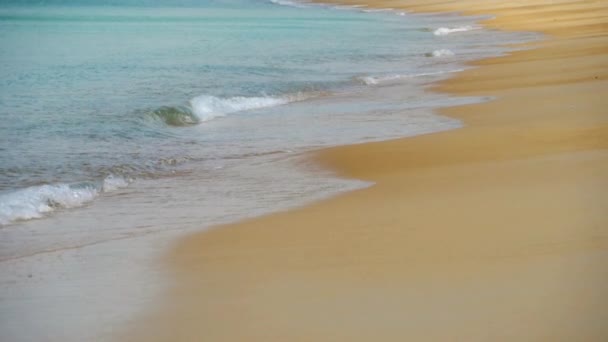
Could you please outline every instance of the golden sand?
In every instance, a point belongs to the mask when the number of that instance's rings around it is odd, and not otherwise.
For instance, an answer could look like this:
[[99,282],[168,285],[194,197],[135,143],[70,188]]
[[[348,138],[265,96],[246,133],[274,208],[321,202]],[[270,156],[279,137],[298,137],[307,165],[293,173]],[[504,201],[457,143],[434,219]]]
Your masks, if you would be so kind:
[[[188,341],[608,341],[608,1],[396,0],[363,2],[377,7],[403,8],[418,11],[458,11],[468,14],[495,14],[498,18],[482,23],[495,29],[546,32],[548,39],[531,45],[532,49],[473,63],[478,66],[436,86],[436,90],[461,95],[489,95],[498,97],[492,102],[443,109],[441,113],[464,120],[465,128],[399,140],[334,148],[317,153],[315,160],[349,177],[375,181],[377,185],[285,213],[280,213],[190,236],[172,249],[165,266],[174,277],[174,284],[159,308],[135,323],[126,340]],[[361,1],[338,1],[358,5]]]

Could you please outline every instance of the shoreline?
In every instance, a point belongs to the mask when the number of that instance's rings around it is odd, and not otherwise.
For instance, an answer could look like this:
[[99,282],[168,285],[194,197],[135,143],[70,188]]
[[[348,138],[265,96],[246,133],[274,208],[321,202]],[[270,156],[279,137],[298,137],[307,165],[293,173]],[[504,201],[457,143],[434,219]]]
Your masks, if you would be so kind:
[[[273,214],[184,238],[169,255],[166,266],[176,282],[160,311],[151,313],[127,335],[127,340],[191,339],[204,336],[212,340],[401,340],[408,338],[427,340],[465,339],[534,340],[602,340],[608,336],[608,310],[601,305],[608,299],[608,277],[604,266],[608,260],[608,198],[600,189],[608,189],[608,117],[602,110],[608,103],[601,93],[608,89],[606,5],[589,1],[563,1],[550,5],[493,5],[479,0],[454,3],[415,1],[372,2],[376,6],[427,12],[463,12],[467,14],[494,14],[498,17],[482,24],[493,28],[544,32],[548,39],[532,43],[533,49],[471,63],[476,66],[434,86],[433,90],[459,95],[489,95],[497,97],[491,102],[440,109],[438,113],[464,121],[464,128],[407,138],[331,148],[318,152],[314,160],[346,176],[375,182],[374,186],[283,213]],[[339,4],[356,5],[358,1],[335,1]]]

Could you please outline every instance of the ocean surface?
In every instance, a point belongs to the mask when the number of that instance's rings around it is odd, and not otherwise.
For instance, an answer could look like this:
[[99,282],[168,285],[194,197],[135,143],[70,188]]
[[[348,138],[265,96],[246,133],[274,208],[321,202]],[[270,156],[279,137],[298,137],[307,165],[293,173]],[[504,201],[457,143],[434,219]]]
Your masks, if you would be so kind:
[[[0,340],[39,340],[43,336],[79,341],[110,336],[141,309],[163,285],[162,275],[149,265],[177,237],[191,231],[296,206],[370,184],[361,181],[340,179],[306,160],[306,152],[323,147],[417,135],[461,127],[460,121],[433,113],[437,107],[489,100],[482,98],[455,98],[426,91],[427,85],[466,68],[465,62],[506,52],[498,43],[516,43],[535,38],[530,34],[509,34],[482,29],[475,18],[452,15],[414,15],[398,11],[308,4],[300,2],[253,0],[183,1],[56,1],[1,1],[0,6]],[[68,319],[74,329],[63,330],[62,320]]]

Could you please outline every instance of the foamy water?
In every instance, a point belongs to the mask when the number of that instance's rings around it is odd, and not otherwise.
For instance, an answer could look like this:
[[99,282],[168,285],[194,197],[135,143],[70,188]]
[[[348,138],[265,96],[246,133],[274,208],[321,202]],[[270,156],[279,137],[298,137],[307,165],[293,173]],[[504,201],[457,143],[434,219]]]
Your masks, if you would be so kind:
[[15,221],[41,218],[46,214],[55,210],[81,207],[92,201],[101,194],[110,192],[128,186],[129,181],[123,178],[110,175],[97,184],[91,183],[69,184],[60,183],[54,184],[48,184],[30,187],[13,191],[0,195],[0,225],[7,225]]
[[212,96],[199,96],[190,100],[191,107],[193,112],[198,118],[202,122],[210,120],[214,118],[224,116],[231,113],[282,105],[297,100],[297,96],[280,98],[266,97],[244,97],[220,98]]
[[454,28],[445,27],[441,27],[437,29],[432,33],[437,36],[444,36],[455,33],[460,33],[478,29],[480,28],[471,26],[466,25],[468,26],[452,27]]
[[20,341],[43,340],[49,336],[73,341],[106,339],[153,301],[165,284],[163,274],[154,263],[176,238],[207,227],[297,206],[371,184],[340,178],[307,162],[306,153],[318,148],[431,133],[461,127],[460,121],[434,114],[437,107],[489,100],[484,98],[453,98],[425,91],[427,85],[464,69],[464,61],[504,52],[496,43],[518,42],[527,37],[480,30],[473,17],[409,15],[405,12],[282,1],[169,2],[157,1],[125,2],[126,6],[91,7],[89,2],[54,1],[55,6],[16,6],[8,2],[0,5],[0,63],[0,116],[0,226],[0,340]]
[[448,49],[440,49],[432,52],[431,56],[434,57],[451,57],[455,55],[455,53]]
[[[450,18],[448,28],[433,19],[413,16],[407,18],[389,9],[371,10],[359,7],[340,7],[281,1],[280,7],[267,3],[209,3],[185,10],[176,7],[159,10],[155,7],[79,7],[78,2],[66,1],[67,7],[0,7],[5,34],[0,58],[5,66],[2,70],[0,85],[4,125],[0,128],[3,157],[0,166],[0,225],[47,217],[63,210],[88,205],[107,192],[101,185],[107,179],[126,179],[125,186],[135,180],[168,176],[210,159],[222,159],[238,153],[240,122],[234,123],[233,129],[226,129],[220,124],[202,125],[228,116],[254,114],[277,107],[285,108],[285,118],[292,114],[288,104],[346,92],[356,92],[359,85],[374,86],[410,79],[423,83],[425,77],[447,74],[462,68],[458,64],[481,50],[472,44],[468,48],[462,39],[446,38],[434,39],[430,34],[461,33],[465,38],[476,27],[461,19]],[[241,152],[248,154],[283,148],[265,137],[263,124],[251,122],[260,135]],[[315,128],[285,149],[319,146]],[[335,141],[358,142],[360,137],[343,130],[335,123],[332,135],[343,135]],[[366,100],[366,112],[372,112],[375,105]],[[369,40],[375,41],[372,50],[365,46]],[[377,100],[377,107],[385,110],[385,104]],[[479,41],[477,36],[470,36],[469,42]]]

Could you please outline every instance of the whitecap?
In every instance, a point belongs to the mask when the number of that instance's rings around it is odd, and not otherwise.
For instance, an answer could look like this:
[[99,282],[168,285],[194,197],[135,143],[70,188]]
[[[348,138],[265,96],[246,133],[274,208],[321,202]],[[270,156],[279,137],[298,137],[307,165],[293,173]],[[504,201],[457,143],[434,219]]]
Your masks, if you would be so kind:
[[446,70],[442,70],[434,72],[428,72],[412,74],[393,74],[378,76],[360,76],[355,78],[355,80],[363,84],[372,86],[393,81],[397,81],[402,79],[413,78],[428,76],[435,76],[463,71],[465,69],[459,68],[461,69]]
[[434,31],[434,35],[439,36],[443,36],[458,32],[464,32],[474,30],[478,28],[471,26],[462,26],[460,27],[451,28],[443,27],[439,28]]
[[277,5],[293,7],[300,8],[304,8],[309,7],[303,1],[299,1],[281,0],[268,0],[272,3]]
[[389,12],[395,10],[392,8],[381,8],[377,9],[366,9],[361,11],[368,13],[385,12]]
[[276,106],[285,104],[293,101],[288,97],[246,97],[238,96],[236,97],[222,98],[209,95],[201,95],[190,100],[190,104],[192,111],[201,122],[208,121],[218,117],[222,117],[228,114],[237,112]]
[[447,57],[454,56],[455,54],[455,53],[448,49],[438,49],[440,50],[436,50],[431,53],[430,56],[435,57]]
[[102,189],[103,192],[109,192],[117,190],[123,188],[127,187],[130,183],[130,180],[124,178],[119,176],[109,175],[103,180]]
[[40,218],[47,214],[59,209],[63,209],[74,208],[83,206],[92,201],[102,193],[116,190],[125,187],[129,185],[129,181],[119,176],[110,175],[103,180],[101,184],[85,183],[68,184],[64,183],[49,184],[34,186],[0,194],[0,226],[7,225],[16,221]]

